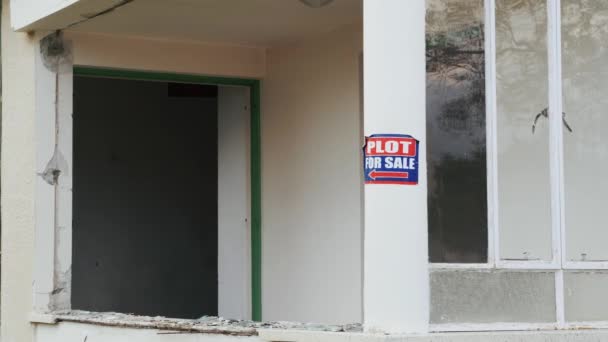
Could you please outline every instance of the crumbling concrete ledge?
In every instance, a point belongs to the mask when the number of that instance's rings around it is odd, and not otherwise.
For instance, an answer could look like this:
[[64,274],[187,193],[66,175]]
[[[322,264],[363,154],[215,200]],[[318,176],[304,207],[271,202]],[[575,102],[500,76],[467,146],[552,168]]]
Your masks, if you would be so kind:
[[52,321],[57,323],[64,322],[82,323],[103,326],[137,328],[161,330],[165,332],[215,334],[234,336],[258,336],[258,330],[292,330],[326,332],[361,332],[363,327],[359,324],[335,325],[328,325],[308,323],[276,322],[257,322],[226,319],[219,317],[204,316],[198,319],[180,319],[161,317],[151,317],[109,312],[103,312],[73,311],[61,311],[52,313]]
[[68,311],[49,314],[32,314],[30,320],[38,325],[36,341],[62,342],[67,341],[126,342],[300,342],[599,342],[608,341],[608,329],[533,330],[529,331],[492,331],[431,333],[424,335],[394,335],[363,333],[360,324],[344,325],[328,325],[282,322],[256,322],[231,320],[215,317],[203,317],[194,320],[139,316],[117,313],[100,313],[80,311]]

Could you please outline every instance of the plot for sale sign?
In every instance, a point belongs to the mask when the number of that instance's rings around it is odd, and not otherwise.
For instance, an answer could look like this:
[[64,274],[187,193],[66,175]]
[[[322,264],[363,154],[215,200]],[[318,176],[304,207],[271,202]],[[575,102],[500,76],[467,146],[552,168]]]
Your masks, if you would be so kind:
[[408,185],[414,185],[418,183],[418,166],[419,144],[418,140],[409,135],[397,134],[375,134],[365,138],[365,145],[363,149],[364,155],[365,184],[385,184]]

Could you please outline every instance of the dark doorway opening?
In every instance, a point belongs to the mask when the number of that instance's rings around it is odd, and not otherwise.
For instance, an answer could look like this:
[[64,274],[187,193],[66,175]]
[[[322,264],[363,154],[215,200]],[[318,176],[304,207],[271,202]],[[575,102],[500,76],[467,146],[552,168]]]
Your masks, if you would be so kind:
[[159,315],[178,318],[195,318],[205,315],[218,315],[218,142],[217,87],[213,86],[75,76],[74,82],[73,234],[72,308],[93,311],[111,311],[152,316]]

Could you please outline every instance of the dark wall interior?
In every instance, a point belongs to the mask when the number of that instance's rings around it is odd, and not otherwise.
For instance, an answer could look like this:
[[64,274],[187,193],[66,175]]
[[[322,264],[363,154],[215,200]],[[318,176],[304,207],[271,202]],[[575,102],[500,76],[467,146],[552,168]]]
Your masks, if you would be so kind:
[[217,315],[218,292],[217,245],[217,87],[202,86],[199,92],[192,86],[181,87],[167,83],[83,77],[75,77],[74,85],[73,264],[72,305],[74,309],[97,311],[112,311],[145,315],[158,315],[180,318],[195,318],[204,315]]

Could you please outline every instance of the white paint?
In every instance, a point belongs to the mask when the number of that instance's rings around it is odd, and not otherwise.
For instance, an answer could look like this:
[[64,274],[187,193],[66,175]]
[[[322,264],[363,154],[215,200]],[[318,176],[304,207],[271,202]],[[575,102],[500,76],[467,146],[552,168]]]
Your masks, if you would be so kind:
[[494,0],[484,0],[484,12],[485,72],[486,136],[487,185],[488,231],[488,237],[487,264],[491,265],[495,265],[496,261],[500,259],[499,228],[498,180],[497,143],[497,112],[496,89],[496,12]]
[[250,204],[249,127],[250,110],[249,99],[249,89],[245,87],[239,87],[219,86],[218,91],[218,244],[218,311],[220,316],[231,319],[251,319],[251,272],[250,211]]
[[551,202],[552,224],[552,242],[554,257],[560,260],[560,265],[564,263],[563,254],[565,250],[565,239],[563,223],[564,204],[563,197],[564,193],[563,164],[563,147],[562,116],[558,114],[563,112],[562,99],[561,29],[561,9],[560,0],[549,0],[547,4],[548,32],[548,48],[549,92],[547,100],[549,104],[550,146],[550,158]]
[[558,270],[555,274],[555,301],[556,321],[558,326],[561,327],[565,326],[566,322],[565,295],[564,270]]
[[604,270],[608,269],[608,262],[594,262],[584,261],[574,262],[568,261],[570,262],[565,262],[563,265],[563,269],[574,270]]
[[2,130],[1,169],[2,189],[1,193],[2,213],[2,223],[1,312],[1,334],[3,342],[32,341],[32,330],[27,318],[33,306],[33,283],[35,248],[35,204],[37,175],[36,150],[36,62],[37,42],[42,35],[29,36],[22,33],[15,33],[11,30],[9,14],[10,0],[2,0],[2,91]]
[[[550,270],[558,270],[562,267],[558,264],[550,262],[534,261],[503,261],[505,260],[496,262],[496,265],[492,265],[485,263],[481,264],[453,263],[455,264],[439,263],[434,263],[430,264],[431,270],[488,270],[492,269],[503,270],[533,271]],[[583,269],[591,269],[589,268],[585,268],[586,264],[577,264],[572,269],[580,270]]]
[[560,264],[552,261],[527,260],[501,260],[496,262],[496,268],[503,269],[526,269],[547,270],[560,269]]
[[364,94],[365,108],[364,129],[365,135],[384,133],[409,134],[420,140],[419,173],[419,182],[417,186],[365,185],[365,199],[364,310],[366,330],[396,333],[424,333],[428,331],[429,317],[429,295],[427,214],[425,64],[425,1],[419,0],[414,1],[388,0],[383,1],[365,0],[364,5],[364,57]]
[[[552,243],[553,257],[563,268],[565,247],[564,206],[563,143],[562,115],[558,114],[563,112],[562,95],[561,33],[561,5],[560,0],[549,0],[547,4],[548,32],[547,30],[548,48],[549,95],[548,93],[550,136],[550,164],[552,235]],[[564,280],[564,272],[560,269],[556,274],[555,284],[556,294],[556,316],[557,324],[563,327],[566,323]]]
[[266,61],[266,50],[262,48],[214,44],[191,43],[175,40],[145,39],[133,37],[117,36],[68,32],[65,36],[74,42],[74,64],[79,65],[114,68],[208,75],[230,76],[248,78],[261,78],[265,75]]
[[89,16],[101,12],[121,2],[118,0],[98,0],[94,1],[72,0],[11,0],[11,21],[13,29],[21,31],[29,31],[36,30],[38,31],[62,29],[72,24],[83,20],[85,16]]
[[262,315],[264,320],[282,320],[306,322],[335,323],[361,322],[362,316],[361,293],[362,253],[361,228],[361,166],[359,76],[360,70],[359,57],[362,47],[361,31],[359,25],[345,28],[314,40],[268,50],[268,72],[262,83],[262,259]]

